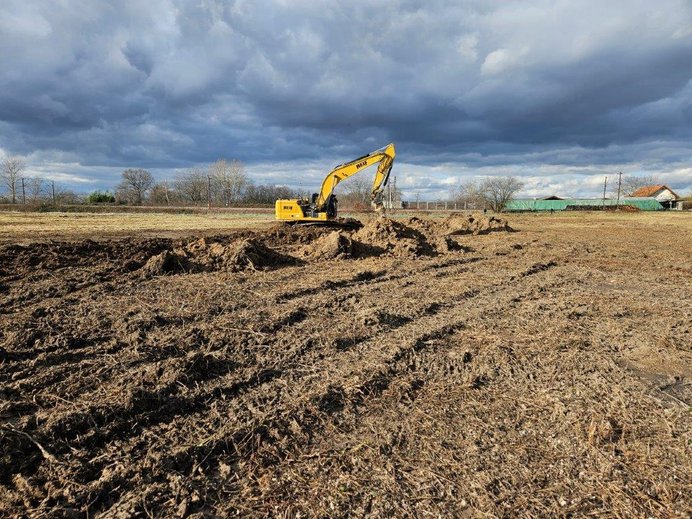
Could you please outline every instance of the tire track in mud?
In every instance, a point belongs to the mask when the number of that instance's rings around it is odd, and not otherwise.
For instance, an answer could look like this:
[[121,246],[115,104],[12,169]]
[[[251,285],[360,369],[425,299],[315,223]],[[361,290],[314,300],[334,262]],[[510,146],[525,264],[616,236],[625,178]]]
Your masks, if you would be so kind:
[[[338,412],[343,404],[339,404],[338,399],[357,407],[378,397],[391,385],[392,381],[415,369],[410,361],[412,355],[425,351],[440,351],[441,346],[432,344],[443,340],[465,327],[468,317],[462,309],[457,311],[462,315],[455,323],[453,316],[458,312],[450,305],[450,310],[435,314],[422,327],[429,331],[409,337],[405,347],[393,347],[386,350],[373,370],[366,374],[356,371],[339,376],[339,371],[326,375],[330,382],[328,386],[317,383],[317,387],[323,386],[323,390],[313,391],[302,387],[300,393],[288,396],[283,400],[292,403],[268,421],[233,431],[226,428],[220,430],[215,441],[201,450],[197,447],[177,454],[173,463],[179,463],[184,460],[196,459],[198,463],[210,456],[222,453],[242,457],[246,455],[239,446],[243,439],[257,435],[272,446],[276,441],[277,431],[289,438],[296,435],[291,424],[299,423],[306,430],[295,445],[282,445],[281,451],[288,456],[298,445],[318,431],[323,418],[316,416],[315,406],[330,416],[330,410]],[[496,300],[488,301],[488,307],[493,308],[512,305],[513,295],[509,294],[500,303]],[[490,296],[504,290],[504,283],[499,283],[486,295],[482,290],[468,295],[472,298],[479,294]],[[374,336],[367,342],[372,345],[381,342]],[[480,316],[487,307],[478,307],[475,314]],[[335,387],[338,400],[334,406]],[[266,431],[275,431],[270,436]],[[422,328],[420,321],[416,329]]]
[[[323,304],[318,304],[311,308],[299,308],[290,312],[284,320],[279,320],[272,329],[270,326],[269,332],[276,332],[281,328],[291,326],[304,319],[307,314],[313,310],[318,311],[322,308],[331,306],[332,302],[331,300]],[[158,358],[148,359],[144,359],[134,363],[130,362],[120,370],[128,373],[126,374],[130,378],[133,365],[141,364],[146,370],[148,365],[155,361],[161,360]],[[77,367],[79,372],[80,365],[72,366],[66,368],[65,372],[58,370],[52,370],[52,375],[48,376],[45,381],[44,386],[49,384],[56,379],[62,376],[64,379],[66,374],[69,374],[70,369]],[[430,268],[446,268],[454,265],[467,263],[467,258],[460,261],[457,259],[427,266],[422,270],[427,270]],[[198,378],[193,381],[196,383],[212,378],[216,375],[210,374],[209,377]],[[95,351],[97,352],[90,352],[85,356],[92,357],[108,352]],[[342,285],[345,288],[350,288],[354,285],[349,282]],[[359,280],[364,276],[359,273],[353,277]],[[394,328],[393,323],[389,323],[388,329]],[[384,281],[396,282],[397,279],[389,279]],[[100,383],[104,382],[103,376],[100,376]],[[405,318],[401,322],[405,322],[405,320],[411,318]],[[215,387],[212,391],[218,391]],[[19,375],[18,379],[24,378]],[[174,356],[179,358],[180,354]],[[115,383],[120,383],[117,379]],[[404,276],[409,274],[401,274]],[[115,415],[118,413],[111,413]]]
[[[310,515],[461,515],[474,509],[496,515],[561,513],[554,500],[578,487],[578,498],[592,492],[576,479],[562,478],[562,454],[578,459],[585,449],[563,450],[576,432],[569,422],[553,436],[566,400],[559,392],[576,380],[580,385],[571,393],[584,407],[569,418],[578,425],[590,412],[628,424],[640,386],[635,384],[624,395],[635,397],[625,408],[598,396],[621,383],[625,373],[611,368],[611,353],[637,340],[685,339],[685,322],[670,303],[657,306],[661,320],[676,329],[655,328],[654,335],[640,323],[646,291],[622,293],[605,284],[610,260],[602,257],[589,265],[577,247],[563,246],[564,236],[555,232],[528,254],[514,254],[504,239],[481,243],[473,264],[451,264],[463,254],[416,261],[394,258],[314,263],[270,272],[194,274],[144,280],[139,286],[118,287],[106,300],[107,309],[143,307],[131,326],[111,320],[123,352],[100,360],[95,346],[82,349],[94,364],[61,362],[61,370],[86,413],[104,413],[96,435],[88,427],[88,418],[62,402],[51,416],[50,400],[36,400],[42,409],[15,407],[11,426],[28,433],[51,452],[57,443],[58,463],[49,462],[29,438],[0,430],[0,442],[7,440],[0,462],[1,515],[23,509],[34,515],[145,516],[155,510],[162,515],[275,516],[280,508]],[[624,478],[610,472],[609,460],[585,459],[565,466],[583,467],[590,481],[601,484],[633,483],[629,495],[646,492],[650,485],[682,491],[679,440],[680,425],[666,417],[653,428],[628,431],[628,442],[641,432],[657,431],[651,462],[658,466],[652,478],[645,470]],[[621,499],[619,515],[636,515],[656,499],[663,511],[685,507],[673,496],[645,497],[640,509]],[[519,397],[533,402],[534,391],[555,401],[544,410],[553,421],[546,424],[531,406],[520,412]],[[84,330],[98,321],[83,314],[102,302],[85,300],[62,317],[80,322]],[[530,431],[529,442],[551,441],[552,447],[528,452],[530,464],[520,459],[523,430]],[[31,364],[28,358],[3,363],[0,351],[0,377]],[[58,350],[36,358],[47,363],[34,380],[50,372],[50,360],[69,359]],[[75,435],[68,420],[62,432],[50,428],[71,412],[83,432]],[[584,446],[592,454],[612,455],[610,445]],[[94,369],[103,376],[103,395],[93,390]],[[68,388],[58,382],[44,386],[42,397],[55,387],[59,396]],[[151,317],[165,316],[160,328],[144,328]],[[628,282],[624,273],[612,274],[616,288]],[[543,342],[561,338],[546,351]],[[50,434],[66,435],[54,445]],[[574,513],[595,511],[586,504]],[[457,454],[470,462],[453,464]],[[503,427],[522,426],[508,435]],[[521,493],[534,495],[528,506]],[[537,483],[534,474],[550,476]],[[494,434],[485,437],[484,423]],[[203,354],[198,361],[186,355]]]
[[[352,374],[358,379],[362,379],[361,384],[350,384],[354,402],[362,401],[366,397],[371,398],[380,393],[390,384],[386,381],[395,378],[405,372],[409,356],[414,353],[429,348],[428,342],[441,339],[464,327],[465,318],[451,325],[448,324],[453,314],[458,296],[435,306],[435,311],[432,317],[428,317],[429,323],[424,323],[423,328],[429,331],[413,337],[405,348],[397,348],[380,362],[380,369],[365,377],[357,371]],[[226,420],[227,423],[241,424],[245,421],[251,420],[247,427],[241,427],[233,432],[222,429],[219,440],[207,441],[202,449],[198,446],[176,453],[173,458],[162,461],[164,465],[179,467],[181,463],[188,465],[193,460],[202,460],[215,453],[228,452],[229,445],[234,445],[233,450],[237,450],[243,439],[258,434],[264,438],[267,430],[276,428],[286,430],[287,425],[280,417],[292,415],[302,417],[300,421],[309,425],[311,410],[315,402],[322,403],[330,399],[329,389],[326,393],[308,391],[309,397],[303,398],[288,397],[283,400],[300,402],[301,405],[293,406],[283,410],[274,422],[251,425],[256,419],[249,415],[244,421],[241,416],[236,416],[234,420]],[[466,295],[467,299],[485,294],[483,290],[471,289]],[[501,290],[507,285],[504,281],[491,288],[491,293]],[[379,336],[369,338],[370,343],[375,344],[381,342]],[[420,311],[424,314],[429,313],[430,305],[426,304]],[[497,308],[497,301],[487,302],[492,308]],[[264,383],[273,383],[279,381],[272,377]],[[415,328],[420,330],[421,324],[420,319],[416,324]],[[369,345],[362,343],[360,349],[366,349]],[[378,335],[388,335],[388,329]],[[260,384],[247,389],[259,389]],[[239,396],[250,398],[247,393]],[[328,361],[340,361],[332,357]],[[300,393],[307,393],[304,387]],[[265,440],[272,442],[268,436]],[[290,365],[285,368],[290,371]],[[332,378],[332,384],[337,380]]]
[[[62,439],[66,447],[99,448],[116,438],[120,441],[153,430],[163,422],[185,414],[186,421],[194,420],[196,416],[202,417],[211,403],[219,399],[236,398],[241,397],[245,400],[253,400],[249,394],[265,385],[279,381],[283,374],[296,369],[296,364],[315,345],[306,344],[279,364],[284,368],[275,370],[259,369],[242,380],[230,381],[227,377],[217,380],[212,377],[203,376],[194,381],[204,383],[197,389],[204,389],[206,380],[215,380],[213,385],[191,397],[172,398],[170,391],[174,384],[141,395],[131,407],[98,408],[88,409],[86,413],[74,413],[48,431],[42,431],[46,437],[57,437]],[[468,272],[468,263],[474,263],[485,258],[454,258],[426,265],[389,277],[377,276],[369,277],[357,272],[341,283],[333,283],[327,295],[323,291],[314,303],[314,289],[305,290],[305,295],[295,299],[300,308],[290,311],[286,318],[276,323],[266,331],[277,335],[271,343],[275,345],[282,343],[282,337],[296,332],[290,328],[301,324],[308,328],[311,323],[309,315],[333,304],[335,292],[340,296],[356,293],[367,299],[373,291],[379,291],[391,285],[398,287],[400,279],[413,276],[416,280],[423,273],[431,271],[445,272],[450,279]],[[445,309],[451,307],[459,296],[442,301],[426,302],[415,311],[421,315],[440,315],[440,319],[446,320]],[[76,445],[71,445],[73,439],[79,436],[94,424],[97,429],[106,427],[105,434],[94,435]],[[372,340],[386,335],[396,328],[405,328],[409,321],[405,320],[388,326],[373,337],[362,337],[363,341]],[[443,278],[432,276],[419,283],[426,288],[442,282]],[[377,382],[366,381],[360,389],[361,392],[372,392],[377,386]],[[340,356],[340,349],[324,361],[329,362]],[[149,418],[147,413],[155,410],[161,415],[157,418]],[[190,454],[184,451],[176,456],[179,461]],[[109,423],[116,419],[123,421],[110,428]],[[300,380],[304,377],[296,372],[292,380]],[[466,295],[472,297],[480,293],[471,291]],[[303,299],[309,300],[312,304],[305,306]],[[312,397],[318,400],[324,399],[323,395]],[[237,423],[244,423],[239,415]],[[246,418],[252,423],[252,415]]]
[[436,262],[418,269],[396,274],[388,274],[386,270],[377,270],[373,271],[367,270],[361,271],[348,278],[334,281],[330,280],[325,281],[314,287],[302,288],[296,291],[282,293],[275,296],[277,302],[281,302],[295,299],[299,299],[322,291],[356,287],[378,283],[385,283],[396,282],[408,278],[411,274],[419,272],[426,272],[441,269],[445,269],[461,265],[465,265],[481,261],[487,258],[479,257],[468,257],[451,259],[441,262]]

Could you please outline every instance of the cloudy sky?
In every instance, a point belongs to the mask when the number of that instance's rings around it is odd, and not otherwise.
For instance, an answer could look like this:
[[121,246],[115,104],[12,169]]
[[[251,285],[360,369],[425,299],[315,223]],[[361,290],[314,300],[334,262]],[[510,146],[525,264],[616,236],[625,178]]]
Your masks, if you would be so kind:
[[0,154],[25,156],[29,174],[52,178],[80,191],[112,187],[125,167],[145,167],[161,178],[223,157],[242,160],[256,182],[286,184],[310,190],[332,166],[395,141],[398,154],[393,173],[408,197],[442,198],[461,182],[476,177],[513,174],[523,178],[526,197],[557,193],[596,196],[606,174],[652,174],[682,193],[692,190],[692,0],[519,0],[511,1],[471,0],[343,0],[193,0],[1,0],[0,5]]

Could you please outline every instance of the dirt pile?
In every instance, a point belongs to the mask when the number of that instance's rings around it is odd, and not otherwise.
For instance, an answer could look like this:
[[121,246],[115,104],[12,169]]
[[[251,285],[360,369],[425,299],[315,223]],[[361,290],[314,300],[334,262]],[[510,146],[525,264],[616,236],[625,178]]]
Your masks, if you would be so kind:
[[257,270],[273,268],[296,263],[294,258],[281,254],[267,247],[255,239],[250,238],[230,245],[223,250],[219,257],[223,266],[226,270],[235,271],[247,269]]
[[494,217],[477,217],[469,215],[454,214],[441,221],[417,218],[400,221],[382,217],[374,218],[362,224],[347,220],[347,226],[338,230],[325,226],[303,226],[279,225],[264,231],[241,231],[230,234],[189,240],[150,239],[146,240],[127,240],[128,247],[122,247],[118,241],[63,243],[23,247],[10,246],[0,250],[0,258],[7,257],[9,266],[22,272],[38,268],[59,268],[81,263],[108,265],[101,278],[120,272],[136,272],[143,277],[217,271],[266,270],[299,264],[304,261],[361,258],[384,256],[407,258],[430,257],[470,249],[459,244],[456,236],[486,234],[491,232],[512,230],[506,222]]
[[428,236],[419,230],[415,228],[398,221],[382,217],[379,217],[368,222],[359,230],[353,234],[353,238],[360,246],[360,254],[371,254],[408,257],[429,256],[435,255],[436,249],[429,241]]
[[460,213],[453,213],[442,221],[439,228],[441,233],[449,235],[463,235],[467,234],[478,235],[488,234],[492,232],[512,232],[513,230],[509,225],[507,221],[493,216],[488,217],[484,216],[465,215]]
[[296,263],[296,259],[276,251],[266,246],[257,238],[240,238],[228,242],[212,241],[204,238],[187,243],[182,243],[172,249],[151,257],[141,269],[142,275],[158,275],[193,272],[228,271],[232,272],[244,270],[266,270]]
[[354,254],[363,256],[370,255],[383,255],[403,257],[435,256],[465,249],[453,237],[464,235],[482,235],[494,232],[509,232],[513,230],[506,221],[495,217],[476,216],[454,213],[441,221],[413,217],[404,222],[383,218],[373,219],[352,235],[354,242]]
[[265,245],[274,249],[282,249],[295,246],[311,244],[322,237],[334,231],[330,228],[311,225],[306,226],[285,224],[281,223],[263,232],[259,235]]
[[334,231],[329,234],[324,235],[320,237],[313,243],[305,247],[302,255],[317,259],[333,259],[348,258],[353,256],[354,248],[354,244],[349,234],[343,231]]

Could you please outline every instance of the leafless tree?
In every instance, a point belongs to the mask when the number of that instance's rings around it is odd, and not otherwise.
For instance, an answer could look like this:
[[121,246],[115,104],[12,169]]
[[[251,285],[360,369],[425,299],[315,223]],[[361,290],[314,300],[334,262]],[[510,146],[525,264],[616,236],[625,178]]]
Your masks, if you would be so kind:
[[516,178],[511,176],[504,177],[492,177],[486,178],[480,182],[478,189],[481,197],[485,201],[486,206],[497,212],[502,211],[505,206],[523,186],[524,184]]
[[27,177],[25,180],[25,187],[27,199],[30,203],[35,203],[39,201],[45,197],[46,193],[45,191],[46,185],[45,181],[40,177]]
[[143,202],[154,181],[152,175],[149,171],[142,169],[128,169],[122,172],[122,179],[117,189],[118,198],[124,199],[129,203],[140,205]]
[[182,202],[191,203],[195,205],[207,202],[208,180],[207,172],[199,168],[192,168],[181,174],[176,177],[173,183],[174,188]]
[[171,187],[168,181],[164,180],[153,185],[150,191],[149,200],[152,204],[159,205],[172,205],[170,204],[176,200],[176,192]]
[[349,178],[339,185],[343,186],[344,194],[339,196],[341,204],[345,204],[355,206],[359,206],[363,208],[369,208],[371,204],[372,180],[367,176],[356,176]]
[[250,204],[273,205],[276,200],[281,199],[291,199],[299,197],[298,193],[286,186],[260,185],[255,185],[250,182],[245,191],[243,197],[243,201]]
[[453,194],[453,200],[459,204],[462,208],[469,209],[477,209],[485,206],[485,199],[481,192],[479,183],[473,180],[469,180],[458,187]]
[[0,179],[10,194],[11,198],[12,204],[16,204],[17,190],[21,181],[21,174],[25,167],[25,164],[21,158],[17,157],[9,157],[4,159],[0,170]]
[[220,159],[209,166],[209,174],[212,183],[213,197],[216,202],[224,206],[228,206],[241,201],[245,190],[249,186],[249,181],[243,163],[237,160],[233,160],[229,162],[224,159]]
[[84,196],[78,194],[71,190],[63,188],[63,187],[55,184],[55,204],[76,204],[84,202]]
[[[621,196],[628,196],[635,192],[638,189],[642,187],[660,184],[660,180],[654,175],[644,175],[636,176],[623,174],[622,178],[621,191]],[[612,191],[617,192],[617,179],[613,184]]]

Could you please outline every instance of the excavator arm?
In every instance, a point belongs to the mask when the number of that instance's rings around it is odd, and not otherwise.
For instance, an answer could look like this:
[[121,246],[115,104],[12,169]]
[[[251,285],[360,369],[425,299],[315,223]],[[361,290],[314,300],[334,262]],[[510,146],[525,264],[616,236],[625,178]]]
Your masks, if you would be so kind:
[[335,167],[324,179],[316,202],[317,207],[321,209],[325,207],[336,186],[342,181],[370,166],[379,163],[372,187],[371,196],[372,201],[376,203],[381,189],[386,186],[395,156],[395,150],[394,146],[391,142],[390,144],[369,154],[344,164]]
[[386,186],[395,156],[394,144],[390,144],[369,154],[334,168],[324,179],[319,192],[314,194],[311,199],[277,200],[275,204],[276,220],[299,222],[327,222],[335,220],[337,215],[336,198],[334,194],[335,187],[342,181],[375,164],[379,164],[374,180],[371,193],[371,200],[376,209],[382,209],[381,198],[382,187]]

